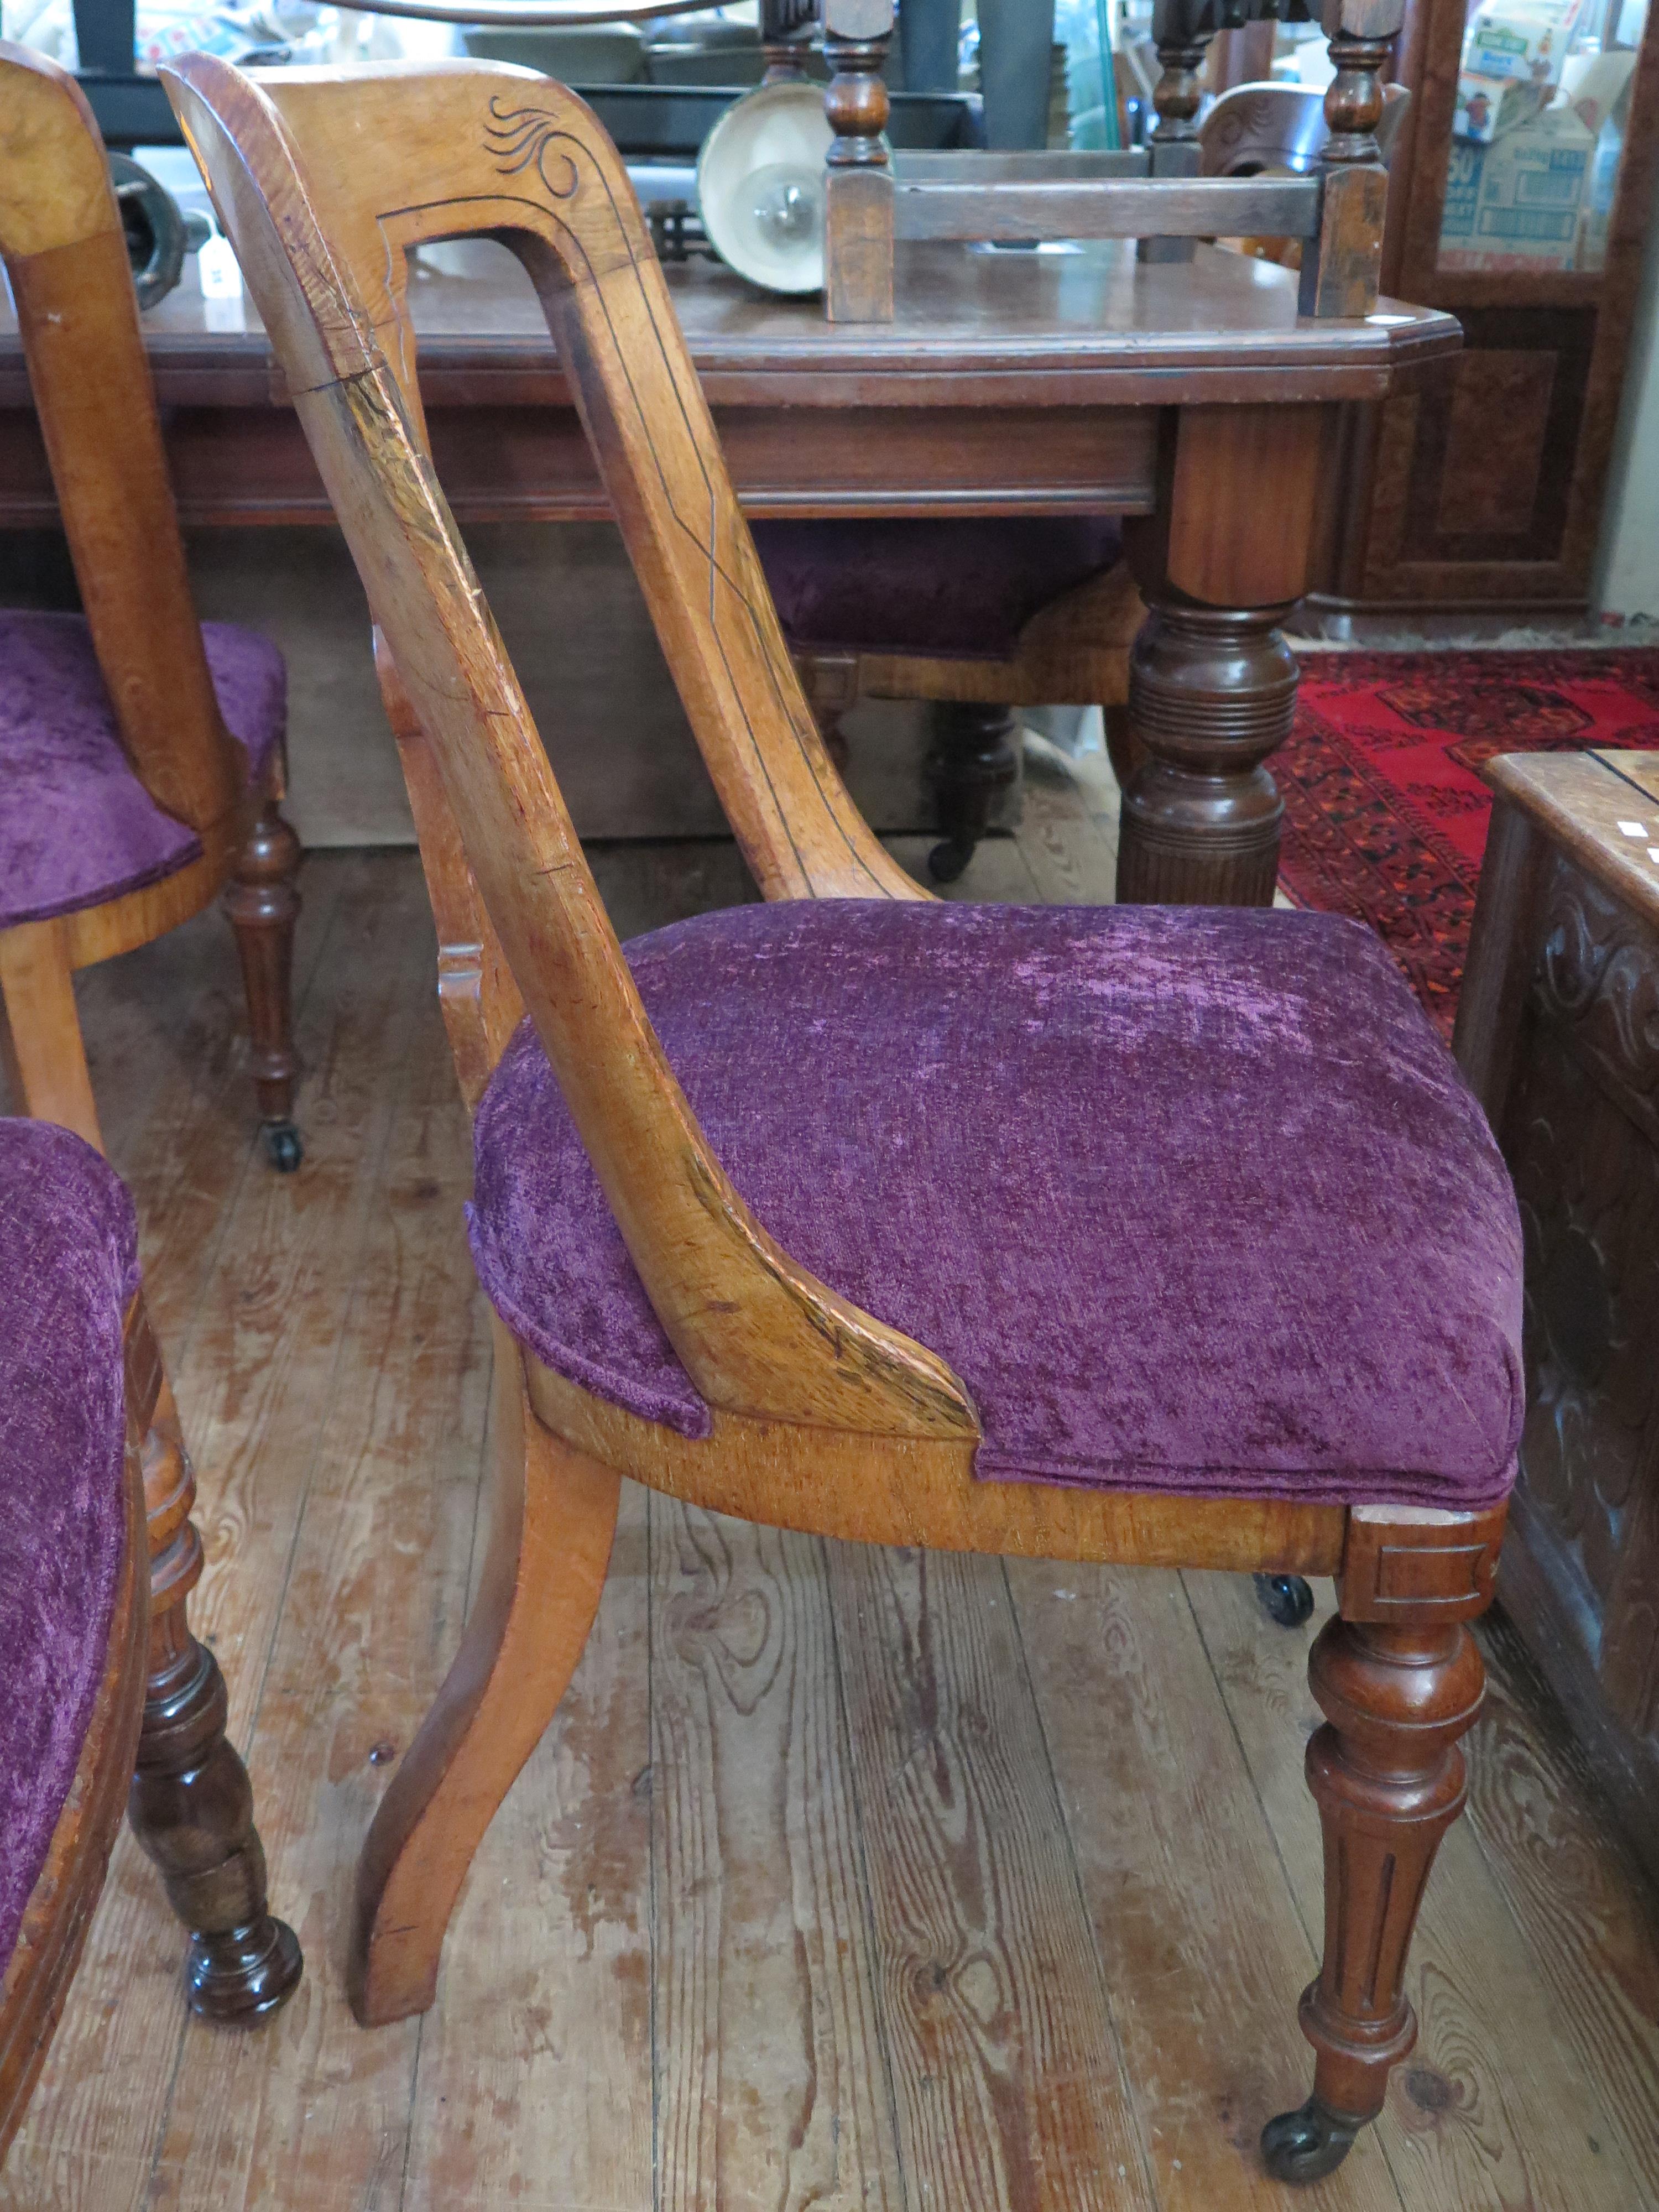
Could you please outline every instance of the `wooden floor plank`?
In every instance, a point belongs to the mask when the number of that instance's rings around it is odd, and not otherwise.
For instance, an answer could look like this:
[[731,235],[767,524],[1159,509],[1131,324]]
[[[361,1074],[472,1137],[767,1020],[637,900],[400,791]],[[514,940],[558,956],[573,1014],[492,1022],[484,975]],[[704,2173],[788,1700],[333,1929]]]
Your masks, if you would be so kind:
[[1084,1909],[999,1561],[837,1543],[826,1547],[878,1941],[883,2027],[890,2055],[909,2200],[914,2208],[972,2206],[975,2212],[1127,2212],[1155,2204],[1141,2138],[1128,2100],[1093,1933]]
[[[298,1026],[309,1070],[301,1097],[310,1141],[307,1166],[293,1177],[270,1174],[240,1181],[197,1328],[174,1370],[184,1425],[200,1483],[197,1514],[209,1564],[191,1608],[197,1631],[213,1644],[228,1677],[232,1741],[245,1747],[275,1632],[306,1489],[324,1447],[338,1368],[342,1324],[356,1295],[365,1230],[377,1202],[376,1170],[396,1109],[412,1023],[429,1020],[434,946],[417,877],[398,855],[365,868],[340,915],[327,988],[313,994]],[[124,1832],[99,1915],[94,1958],[78,1977],[21,2145],[8,2163],[4,2185],[18,2206],[88,2204],[94,2168],[159,2151],[185,2022],[179,1983],[182,1941],[148,1863]],[[278,1911],[286,1907],[282,1856],[273,1853],[270,1890]],[[33,2156],[61,2193],[48,2200],[27,2175]]]
[[[647,1534],[646,1492],[625,1483],[611,1571],[588,1645],[559,1711],[480,1846],[450,1930],[435,2006],[422,2022],[404,2212],[473,2212],[473,2208],[582,2208],[582,2212],[649,2212],[653,2192]],[[482,1520],[473,1553],[477,1576],[488,1524]]]
[[[1164,2212],[1267,2212],[1286,2200],[1261,2166],[1256,2142],[1264,2120],[1304,2094],[1310,2054],[1296,2023],[1297,2000],[1317,1965],[1177,1574],[1029,1561],[1008,1563],[1009,1580],[1029,1668],[1106,1975]],[[1362,2140],[1340,2176],[1297,2194],[1309,2212],[1401,2212],[1401,2201],[1378,2146]]]
[[[135,1196],[150,1316],[166,1358],[177,1364],[216,1256],[240,1181],[251,1172],[266,1173],[250,1074],[246,1002],[231,931],[217,908],[210,908],[152,945],[80,973],[76,991],[106,1147]],[[302,1023],[343,894],[363,866],[356,856],[331,855],[304,865],[295,957],[295,1005]]]
[[860,1856],[822,1546],[818,1540],[747,1526],[658,1495],[651,1499],[653,1892],[656,1938],[657,2203],[660,2212],[903,2212],[890,2087],[877,2027],[869,1913]]
[[1117,845],[1116,789],[1106,770],[1111,811],[1108,813],[1105,788],[1084,783],[1076,773],[1078,764],[1041,740],[1027,738],[1022,815],[1014,837],[1042,900],[1057,904],[1109,904],[1115,901]]
[[1550,1996],[1555,2031],[1595,2082],[1613,2142],[1639,2185],[1641,2203],[1659,2206],[1659,1905],[1555,1703],[1510,1624],[1494,1614],[1480,1633],[1489,1667],[1488,1698],[1473,1760],[1468,1821]]
[[[1420,2022],[1418,2047],[1395,2070],[1376,2131],[1405,2205],[1468,2212],[1628,2212],[1643,2199],[1613,2137],[1596,2083],[1558,2034],[1555,2009],[1540,1973],[1495,1888],[1474,1836],[1462,1821],[1448,1832],[1425,1899],[1408,1971],[1408,1991]],[[1305,1683],[1306,1648],[1334,1603],[1329,1584],[1321,1585],[1317,1615],[1304,1631],[1286,1632],[1267,1620],[1245,1577],[1191,1571],[1182,1577],[1282,1855],[1305,1928],[1322,1926],[1322,1868],[1317,1819],[1302,1774],[1303,1744],[1320,1717]],[[1472,1760],[1483,1755],[1484,1731],[1478,1728],[1468,1748]]]

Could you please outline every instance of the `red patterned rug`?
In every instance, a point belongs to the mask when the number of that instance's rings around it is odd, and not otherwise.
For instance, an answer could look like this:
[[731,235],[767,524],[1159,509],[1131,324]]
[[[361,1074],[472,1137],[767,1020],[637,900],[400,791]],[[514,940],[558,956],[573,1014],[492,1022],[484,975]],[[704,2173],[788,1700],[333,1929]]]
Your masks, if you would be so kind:
[[1659,749],[1659,647],[1606,650],[1308,653],[1304,656],[1294,734],[1270,763],[1286,804],[1280,881],[1297,903],[1364,919],[1382,934],[1424,1004],[1449,1037],[1467,951],[1492,797],[1478,770],[1496,752],[1618,747]]

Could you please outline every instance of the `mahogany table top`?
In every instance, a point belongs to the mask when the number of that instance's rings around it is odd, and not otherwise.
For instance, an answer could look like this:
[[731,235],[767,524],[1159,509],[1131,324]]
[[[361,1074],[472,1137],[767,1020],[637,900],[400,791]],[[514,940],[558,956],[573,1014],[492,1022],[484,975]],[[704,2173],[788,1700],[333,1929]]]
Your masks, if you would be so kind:
[[[707,260],[669,266],[668,282],[712,403],[726,405],[1069,404],[1148,405],[1212,399],[1302,402],[1381,398],[1410,368],[1455,349],[1462,332],[1450,314],[1386,301],[1364,322],[1299,321],[1294,276],[1274,264],[1200,246],[1190,264],[1138,264],[1131,241],[1108,241],[1060,252],[990,252],[952,244],[900,246],[896,319],[890,325],[830,325],[818,301],[770,298]],[[414,287],[424,395],[434,404],[561,404],[567,398],[530,284],[503,250],[480,240],[464,247],[480,271],[468,276],[417,270]],[[210,329],[191,259],[182,284],[143,320],[161,404],[246,406],[279,399],[265,337],[250,301],[243,330]],[[15,315],[0,296],[0,406],[27,404]]]

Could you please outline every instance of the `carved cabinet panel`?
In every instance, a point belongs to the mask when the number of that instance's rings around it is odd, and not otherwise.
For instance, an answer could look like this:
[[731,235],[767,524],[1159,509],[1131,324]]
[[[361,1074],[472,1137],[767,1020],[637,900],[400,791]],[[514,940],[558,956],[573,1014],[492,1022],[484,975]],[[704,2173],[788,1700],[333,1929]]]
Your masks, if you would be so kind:
[[[1526,1243],[1525,1358],[1528,1401],[1517,1488],[1500,1582],[1501,1595],[1563,1700],[1651,1866],[1659,1859],[1659,929],[1562,848],[1534,832],[1527,872],[1530,895],[1516,902],[1515,1030],[1498,1060],[1508,1071],[1503,1097],[1486,1100],[1516,1184]],[[1476,941],[1469,988],[1481,990],[1474,961],[1490,967],[1499,948]],[[1629,811],[1659,823],[1659,805],[1629,795]]]
[[1531,84],[1514,84],[1514,111],[1489,120],[1468,95],[1484,78],[1468,46],[1488,14],[1471,0],[1410,0],[1393,68],[1413,100],[1393,153],[1384,252],[1383,289],[1402,299],[1451,310],[1465,328],[1465,352],[1382,404],[1355,406],[1346,427],[1328,559],[1316,596],[1332,607],[1583,605],[1589,585],[1659,168],[1659,13],[1644,0],[1600,0],[1561,13],[1550,58],[1535,58]]

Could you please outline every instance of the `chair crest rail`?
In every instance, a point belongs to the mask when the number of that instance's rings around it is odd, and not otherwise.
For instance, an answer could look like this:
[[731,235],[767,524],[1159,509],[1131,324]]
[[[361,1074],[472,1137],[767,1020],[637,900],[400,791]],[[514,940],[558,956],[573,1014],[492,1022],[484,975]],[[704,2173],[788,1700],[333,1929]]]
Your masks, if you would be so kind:
[[[971,154],[935,157],[957,165],[953,174],[939,170],[916,175],[902,160],[894,161],[894,234],[896,240],[1020,240],[1258,235],[1317,238],[1325,197],[1322,178],[1264,177],[1170,179],[1128,177],[1108,172],[1096,178],[1044,171],[1045,155],[1027,155],[1020,170],[1011,166],[991,185],[975,180],[968,165],[979,158]],[[1070,168],[1075,157],[1059,156]]]

